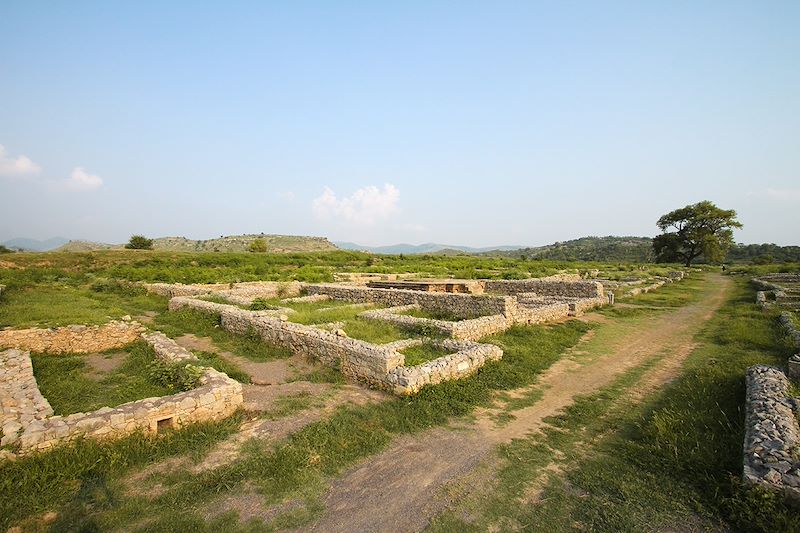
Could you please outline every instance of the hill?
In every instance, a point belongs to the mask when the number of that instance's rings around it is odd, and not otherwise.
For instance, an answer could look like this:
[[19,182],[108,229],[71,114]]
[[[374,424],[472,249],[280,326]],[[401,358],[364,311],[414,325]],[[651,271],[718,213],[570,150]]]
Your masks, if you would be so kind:
[[71,240],[52,251],[61,252],[82,252],[113,249],[122,249],[124,245],[118,245],[103,243],[81,240]]
[[488,247],[474,247],[453,245],[434,243],[427,243],[416,245],[404,243],[391,245],[377,246],[371,246],[361,245],[350,242],[341,242],[337,241],[333,243],[338,247],[345,250],[364,251],[377,254],[397,255],[400,254],[432,254],[445,252],[446,254],[461,253],[477,254],[496,250],[505,251],[517,250],[522,247],[518,245],[512,245]]
[[[337,250],[336,246],[323,237],[258,234],[247,234],[245,235],[223,236],[218,238],[203,240],[195,240],[182,237],[163,237],[153,239],[153,249],[164,251],[205,252],[247,252],[253,240],[262,239],[266,243],[268,253],[283,253],[329,251]],[[56,251],[79,252],[124,248],[124,244],[110,244],[76,240],[71,241],[56,249]]]
[[541,259],[567,261],[608,261],[649,262],[653,261],[652,238],[628,236],[620,237],[612,236],[600,237],[590,236],[538,247],[523,248],[512,251],[491,251],[486,254],[510,257],[519,257],[524,256],[530,259]]
[[49,251],[57,248],[67,243],[69,240],[62,237],[55,237],[47,240],[41,240],[26,238],[14,238],[1,243],[0,244],[10,249],[29,251]]
[[322,251],[332,251],[338,248],[324,237],[279,235],[257,234],[245,234],[247,235],[223,236],[218,238],[205,240],[194,240],[181,237],[161,237],[153,240],[153,248],[157,250],[199,252],[241,252],[248,251],[252,242],[260,238],[266,243],[268,252],[275,253],[309,252]]

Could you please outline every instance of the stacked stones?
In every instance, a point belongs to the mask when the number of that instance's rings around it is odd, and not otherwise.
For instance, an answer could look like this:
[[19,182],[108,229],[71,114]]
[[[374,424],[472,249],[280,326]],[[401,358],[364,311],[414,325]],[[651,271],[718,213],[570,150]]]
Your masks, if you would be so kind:
[[41,395],[34,376],[30,357],[27,353],[14,349],[0,352],[0,428],[2,428],[2,437],[0,441],[0,446],[13,445],[17,440],[23,428],[37,421],[42,421],[53,414],[52,408],[47,400]]
[[[759,278],[754,278],[750,281],[760,290],[756,294],[756,303],[763,309],[768,309],[775,305],[785,308],[796,308],[797,294],[800,290],[795,286],[800,283],[800,274],[778,273],[763,276]],[[797,327],[793,315],[788,311],[782,311],[778,318],[780,326],[798,352],[791,356],[788,362],[788,374],[791,379],[800,379],[800,332]],[[775,299],[774,303],[769,301],[768,294],[772,294]]]
[[135,322],[121,321],[113,321],[101,326],[91,326],[75,325],[52,329],[43,329],[37,328],[16,330],[10,329],[0,331],[0,348],[16,348],[29,351],[57,354],[62,353],[90,353],[101,352],[127,345],[138,339],[145,329],[142,325]]
[[800,499],[800,437],[800,430],[795,413],[798,408],[798,401],[788,395],[789,382],[785,374],[777,368],[761,365],[757,365],[748,369],[746,377],[747,390],[745,407],[746,415],[746,433],[744,445],[744,468],[743,477],[746,482],[778,490],[793,498]]
[[372,288],[348,285],[325,284],[307,285],[306,290],[308,294],[325,294],[335,299],[363,303],[376,303],[390,307],[394,307],[416,304],[425,309],[447,312],[457,317],[465,319],[483,316],[502,314],[507,315],[516,305],[516,301],[513,297],[503,296],[476,295],[459,293],[429,292],[404,289],[394,289]]
[[523,293],[532,293],[542,296],[556,296],[578,298],[596,298],[604,296],[603,285],[596,281],[572,281],[541,279],[530,279],[526,280],[487,280],[485,286],[487,292],[513,295]]
[[396,394],[404,395],[413,394],[426,385],[440,383],[447,380],[461,378],[471,374],[484,365],[487,361],[498,360],[502,358],[503,352],[499,347],[489,344],[480,344],[469,341],[446,340],[435,343],[448,350],[456,350],[455,353],[412,367],[398,367],[389,374],[386,379]]
[[249,305],[257,298],[270,298],[295,296],[301,293],[302,283],[295,281],[289,282],[247,282],[224,284],[176,284],[158,283],[144,284],[145,288],[150,292],[170,298],[178,296],[198,296],[216,294],[238,305]]
[[[18,350],[8,350],[0,354],[0,421],[4,433],[0,445],[14,446],[20,454],[48,449],[60,443],[82,438],[111,438],[120,437],[136,431],[155,432],[167,427],[176,427],[187,423],[219,419],[231,415],[243,402],[241,385],[222,373],[208,367],[199,380],[200,386],[192,390],[159,398],[149,398],[124,404],[115,408],[105,407],[91,413],[77,413],[66,416],[54,416],[51,406],[41,395],[34,377],[29,353]],[[144,333],[141,337],[153,347],[158,357],[169,362],[190,362],[195,360],[192,354],[161,333]],[[97,341],[87,337],[69,346],[105,346],[111,337],[124,345],[132,341],[118,335],[104,336],[110,329],[109,328],[73,328],[73,332],[78,331],[89,337],[96,334],[102,337]],[[135,331],[141,331],[141,326],[136,325]]]
[[[415,367],[404,367],[404,355],[397,350],[406,345],[396,343],[378,345],[322,330],[318,328],[279,320],[229,305],[182,297],[170,299],[170,310],[188,307],[220,315],[221,326],[228,331],[239,334],[254,332],[267,342],[288,348],[294,352],[314,357],[324,364],[340,368],[341,372],[350,378],[401,394],[412,394],[426,384],[461,377],[473,372],[487,361],[502,358],[502,351],[498,346],[469,342],[447,341],[446,349],[458,350],[458,352]],[[420,342],[415,340],[407,345]]]

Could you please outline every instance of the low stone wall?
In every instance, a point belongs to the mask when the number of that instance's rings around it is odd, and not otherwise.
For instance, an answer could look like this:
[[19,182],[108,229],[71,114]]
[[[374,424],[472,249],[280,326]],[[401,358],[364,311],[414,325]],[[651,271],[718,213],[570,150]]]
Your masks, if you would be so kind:
[[540,279],[529,279],[525,280],[486,280],[486,291],[491,293],[513,295],[521,293],[533,293],[543,296],[557,296],[577,298],[596,298],[604,296],[603,285],[596,281],[571,281]]
[[[14,447],[19,454],[48,449],[58,444],[72,441],[79,438],[117,438],[139,431],[154,433],[191,423],[226,418],[243,404],[241,384],[212,368],[206,368],[200,379],[200,386],[192,390],[158,398],[150,398],[126,403],[114,408],[107,407],[88,413],[77,413],[64,416],[54,416],[49,404],[41,395],[34,377],[29,353],[16,350],[8,350],[0,355],[0,404],[2,408],[2,444]],[[195,359],[192,354],[161,333],[146,333],[141,337],[153,347],[158,357],[170,362],[189,362]],[[90,336],[96,330],[88,329],[83,332]]]
[[455,350],[456,352],[413,367],[400,367],[391,372],[387,377],[388,383],[392,385],[394,392],[401,395],[413,394],[426,385],[434,385],[447,380],[463,378],[475,372],[487,362],[502,359],[503,351],[497,346],[490,344],[480,344],[469,341],[444,340],[436,343],[449,350]]
[[145,329],[142,325],[135,322],[113,321],[104,325],[98,326],[69,326],[52,329],[33,328],[16,330],[8,329],[0,331],[0,348],[16,348],[24,351],[45,352],[53,354],[66,353],[95,353],[122,347],[138,339]]
[[462,377],[475,371],[489,360],[502,358],[502,350],[497,346],[466,341],[441,341],[446,349],[458,350],[458,352],[418,366],[404,367],[405,357],[398,349],[420,343],[420,340],[401,341],[384,345],[378,345],[321,330],[317,328],[274,319],[232,306],[182,297],[170,299],[170,311],[186,307],[220,315],[221,326],[228,331],[239,334],[255,332],[268,343],[286,347],[297,353],[313,357],[325,364],[339,368],[342,373],[351,378],[402,395],[416,393],[423,385]]
[[408,305],[367,311],[358,315],[366,318],[385,321],[404,328],[417,329],[431,328],[437,332],[456,339],[469,340],[476,340],[487,335],[503,331],[507,329],[514,323],[503,315],[493,315],[459,321],[452,321],[422,318],[401,314],[409,311],[422,308],[416,304]]
[[782,287],[774,283],[763,278],[752,278],[751,283],[755,285],[759,290],[766,291],[778,291],[782,290]]
[[90,413],[78,413],[65,416],[53,416],[41,421],[35,421],[27,425],[14,443],[22,454],[35,450],[44,450],[59,444],[81,438],[118,438],[139,431],[154,433],[196,422],[222,419],[232,414],[243,402],[240,384],[224,374],[209,368],[200,379],[200,386],[192,390],[158,398],[150,398],[124,404],[114,408],[105,407]]
[[35,420],[43,420],[54,414],[49,402],[40,394],[33,372],[32,364],[28,353],[14,349],[0,352],[0,428],[3,436],[0,440],[0,446],[11,445],[25,425],[29,424]]
[[796,350],[800,350],[800,330],[798,330],[792,316],[789,312],[783,311],[779,317],[779,322],[784,332],[791,340]]
[[321,294],[315,294],[311,295],[303,296],[288,298],[281,300],[284,303],[314,303],[322,301],[328,301],[332,299],[329,295]]
[[637,287],[630,290],[627,295],[631,296],[635,296],[641,294],[645,294],[652,291],[656,290],[663,286],[666,283],[663,281],[658,281],[652,284],[642,287]]
[[179,296],[196,296],[217,293],[238,304],[248,305],[256,298],[266,298],[287,297],[299,295],[302,289],[302,284],[296,281],[284,282],[246,282],[222,284],[189,284],[147,283],[143,284],[148,291],[168,298]]
[[743,477],[746,482],[779,491],[790,497],[800,500],[800,463],[798,456],[800,441],[800,430],[795,414],[798,407],[797,400],[788,395],[789,382],[785,374],[779,369],[763,365],[758,365],[748,369],[746,376],[746,396],[745,405],[746,431],[744,443],[744,462]]
[[182,297],[177,297],[170,300],[169,307],[171,311],[187,307],[219,315],[221,319],[221,326],[226,330],[238,334],[257,333],[265,342],[288,348],[294,352],[314,357],[325,364],[338,367],[344,374],[356,379],[377,385],[383,384],[386,374],[404,363],[403,355],[393,349],[338,335],[309,326],[289,322],[264,316],[232,306]]
[[415,304],[420,305],[423,309],[447,312],[463,319],[502,314],[507,316],[514,313],[516,309],[516,301],[513,297],[503,296],[473,295],[469,294],[415,291],[403,289],[391,289],[371,288],[349,285],[323,284],[307,285],[306,290],[308,294],[326,294],[335,299],[363,303],[371,302],[391,307]]

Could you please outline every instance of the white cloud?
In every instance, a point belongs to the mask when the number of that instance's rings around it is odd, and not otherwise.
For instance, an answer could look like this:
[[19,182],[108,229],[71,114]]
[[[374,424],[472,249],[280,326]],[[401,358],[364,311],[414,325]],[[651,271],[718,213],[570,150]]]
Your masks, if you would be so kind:
[[323,194],[312,201],[312,210],[315,216],[321,219],[337,219],[351,224],[368,225],[373,225],[377,222],[388,218],[399,211],[398,205],[399,191],[394,185],[386,183],[382,189],[375,186],[369,186],[356,190],[350,197],[339,198],[329,187],[325,187]]
[[83,167],[76,167],[72,172],[65,184],[68,189],[79,191],[84,191],[96,189],[103,185],[103,180],[99,176],[87,173]]
[[15,177],[22,176],[26,176],[39,173],[41,169],[39,165],[35,163],[25,155],[21,155],[15,158],[8,156],[4,146],[0,144],[0,176]]

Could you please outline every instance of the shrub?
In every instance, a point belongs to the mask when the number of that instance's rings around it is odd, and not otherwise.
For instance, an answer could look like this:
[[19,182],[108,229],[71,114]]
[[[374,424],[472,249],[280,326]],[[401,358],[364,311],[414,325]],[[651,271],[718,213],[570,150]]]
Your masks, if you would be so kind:
[[267,245],[264,239],[255,239],[250,243],[249,247],[249,251],[255,253],[263,253],[267,252]]
[[196,387],[203,372],[203,368],[191,364],[173,363],[169,363],[159,360],[155,360],[148,365],[148,374],[151,379],[171,390],[180,391],[187,391]]
[[249,306],[249,310],[255,311],[268,310],[275,310],[279,308],[269,303],[262,298],[255,298]]
[[153,240],[149,239],[142,235],[133,235],[125,246],[126,249],[140,249],[153,250]]

